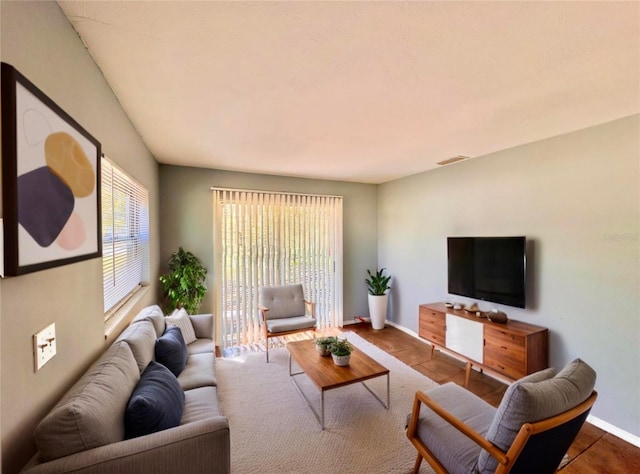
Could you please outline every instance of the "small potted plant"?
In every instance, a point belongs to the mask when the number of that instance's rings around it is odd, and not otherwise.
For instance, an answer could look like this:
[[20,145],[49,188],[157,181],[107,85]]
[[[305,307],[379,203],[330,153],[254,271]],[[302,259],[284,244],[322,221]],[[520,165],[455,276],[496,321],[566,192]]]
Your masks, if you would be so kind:
[[337,338],[333,336],[329,336],[327,337],[315,338],[316,349],[318,353],[322,356],[328,356],[331,354],[330,347],[333,343],[337,341]]
[[348,366],[350,358],[354,348],[346,339],[337,339],[331,344],[330,349],[334,363],[338,366]]
[[364,280],[368,288],[368,294],[369,311],[373,330],[379,330],[384,329],[386,317],[388,300],[388,295],[387,291],[390,287],[389,283],[392,277],[384,274],[385,268],[377,269],[375,274],[367,269],[368,278]]

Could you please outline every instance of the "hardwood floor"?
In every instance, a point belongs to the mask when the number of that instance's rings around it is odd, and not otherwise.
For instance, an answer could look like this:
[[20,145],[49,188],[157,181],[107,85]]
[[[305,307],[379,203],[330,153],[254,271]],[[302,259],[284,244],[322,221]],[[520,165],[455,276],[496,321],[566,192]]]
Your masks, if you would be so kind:
[[[374,331],[368,322],[346,326],[341,330],[355,332],[373,344],[384,350],[436,382],[441,383],[452,381],[460,385],[464,385],[465,367],[463,363],[443,353],[436,350],[432,359],[430,345],[388,325],[383,331]],[[640,449],[586,422],[568,453],[569,463],[559,472],[569,474],[599,473],[624,474],[640,472]],[[477,371],[472,371],[468,389],[494,406],[498,406],[507,387],[505,384]]]

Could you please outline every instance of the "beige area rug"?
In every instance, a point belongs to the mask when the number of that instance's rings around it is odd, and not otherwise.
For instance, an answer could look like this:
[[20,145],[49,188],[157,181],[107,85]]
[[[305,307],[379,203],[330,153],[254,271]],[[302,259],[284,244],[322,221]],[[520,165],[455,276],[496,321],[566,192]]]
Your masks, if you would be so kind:
[[[360,383],[325,392],[325,431],[321,430],[320,425],[288,375],[288,353],[285,347],[270,350],[270,364],[265,363],[265,353],[247,353],[234,358],[219,358],[216,365],[222,412],[229,417],[231,436],[231,470],[233,474],[262,473],[270,474],[283,473],[412,473],[416,451],[406,437],[405,430],[406,416],[411,410],[415,391],[432,388],[437,384],[354,333],[345,333],[351,343],[390,370],[390,409],[386,409]],[[307,396],[320,411],[320,393],[305,375],[296,378]],[[367,385],[384,400],[386,396],[386,376],[367,381]],[[424,461],[420,473],[432,472]],[[300,371],[294,362],[293,372]]]

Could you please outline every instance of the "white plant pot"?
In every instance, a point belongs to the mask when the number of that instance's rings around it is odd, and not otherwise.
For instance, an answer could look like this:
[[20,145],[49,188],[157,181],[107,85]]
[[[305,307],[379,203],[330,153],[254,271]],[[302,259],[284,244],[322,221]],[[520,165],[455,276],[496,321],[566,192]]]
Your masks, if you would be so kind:
[[330,345],[318,345],[317,343],[316,347],[316,351],[322,356],[329,356],[331,353],[329,349]]
[[332,354],[333,362],[334,360],[335,365],[340,366],[348,366],[350,360],[351,354],[339,356]]
[[388,293],[383,295],[368,295],[369,312],[371,321],[372,328],[375,330],[379,330],[384,329],[386,317],[388,301]]

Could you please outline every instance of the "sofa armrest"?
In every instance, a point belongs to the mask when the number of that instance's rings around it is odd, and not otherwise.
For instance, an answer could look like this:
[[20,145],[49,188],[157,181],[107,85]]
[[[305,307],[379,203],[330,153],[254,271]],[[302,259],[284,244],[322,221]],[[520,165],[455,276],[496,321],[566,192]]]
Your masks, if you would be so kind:
[[116,472],[125,472],[129,474],[166,473],[205,473],[226,474],[230,473],[230,439],[228,419],[222,416],[215,416],[148,435],[103,446],[74,454],[44,463],[38,463],[36,459],[29,463],[22,472],[31,474],[44,473],[64,473],[68,472],[92,474],[110,474]]
[[213,314],[198,314],[189,316],[197,338],[202,338],[213,339]]

